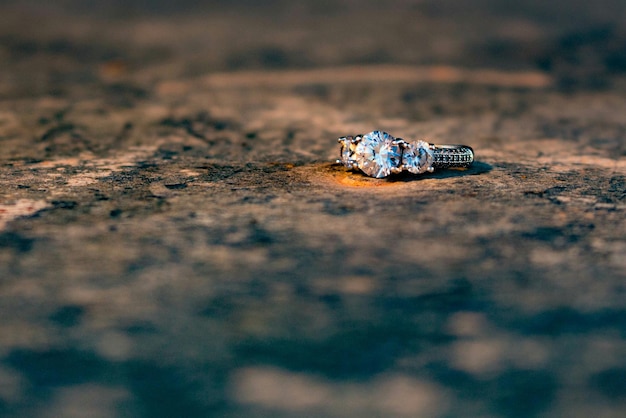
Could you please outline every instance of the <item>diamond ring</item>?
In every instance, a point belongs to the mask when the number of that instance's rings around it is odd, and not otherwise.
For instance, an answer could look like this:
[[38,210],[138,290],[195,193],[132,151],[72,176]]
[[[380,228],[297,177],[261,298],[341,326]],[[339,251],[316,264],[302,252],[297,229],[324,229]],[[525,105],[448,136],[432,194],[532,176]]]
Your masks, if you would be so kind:
[[400,138],[395,138],[386,132],[374,131],[365,135],[348,136],[339,138],[338,141],[341,145],[339,163],[350,169],[358,169],[370,177],[382,178],[405,171],[415,174],[432,172],[436,169],[455,168],[467,168],[474,162],[474,153],[471,147],[464,145],[436,145],[420,140],[408,142]]

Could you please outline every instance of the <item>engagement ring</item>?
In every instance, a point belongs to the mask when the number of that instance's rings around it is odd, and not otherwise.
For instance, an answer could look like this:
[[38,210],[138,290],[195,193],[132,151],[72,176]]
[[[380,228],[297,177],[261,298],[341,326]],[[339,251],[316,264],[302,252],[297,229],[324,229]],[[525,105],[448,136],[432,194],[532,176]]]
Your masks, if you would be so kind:
[[348,136],[339,138],[338,141],[341,145],[339,163],[350,169],[359,169],[366,175],[377,178],[382,178],[405,171],[415,174],[432,172],[436,169],[457,168],[468,168],[474,160],[474,154],[471,147],[464,145],[436,145],[420,140],[408,142],[400,138],[395,138],[386,132],[374,131],[366,135]]

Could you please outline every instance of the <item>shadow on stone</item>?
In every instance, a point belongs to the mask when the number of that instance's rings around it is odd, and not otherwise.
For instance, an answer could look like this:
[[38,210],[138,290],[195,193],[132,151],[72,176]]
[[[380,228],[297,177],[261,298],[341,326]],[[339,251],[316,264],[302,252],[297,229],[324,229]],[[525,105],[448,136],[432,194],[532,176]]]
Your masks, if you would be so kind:
[[423,180],[426,179],[442,179],[484,174],[489,172],[494,168],[489,164],[479,161],[475,161],[469,169],[456,169],[440,170],[430,174],[419,174],[417,175],[405,172],[385,178],[381,179],[370,177],[357,170],[355,171],[344,168],[341,164],[326,164],[311,166],[316,171],[321,171],[332,176],[335,182],[339,183],[343,186],[360,187],[382,187]]
[[402,173],[397,176],[390,177],[388,181],[392,182],[403,181],[403,182],[412,181],[429,178],[441,179],[461,177],[472,175],[480,175],[489,172],[494,168],[489,164],[479,161],[475,161],[470,168],[464,169],[449,169],[437,170],[431,174],[424,174],[416,175],[408,173]]

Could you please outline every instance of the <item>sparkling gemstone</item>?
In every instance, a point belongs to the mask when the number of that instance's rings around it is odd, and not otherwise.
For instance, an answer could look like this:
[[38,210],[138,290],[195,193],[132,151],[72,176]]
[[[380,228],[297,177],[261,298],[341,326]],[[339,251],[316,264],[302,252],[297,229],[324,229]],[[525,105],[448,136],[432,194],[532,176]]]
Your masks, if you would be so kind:
[[399,167],[401,160],[402,151],[399,145],[393,141],[395,141],[394,137],[385,132],[379,131],[373,131],[363,137],[356,147],[354,160],[356,160],[360,169],[367,175],[378,178],[382,178],[391,174],[392,170]]
[[410,173],[417,174],[423,173],[429,170],[433,163],[434,159],[433,153],[427,142],[419,140],[408,144],[404,150],[402,158],[402,164]]
[[345,137],[340,139],[341,146],[340,155],[342,164],[348,168],[353,168],[354,155],[356,144],[352,141],[352,137]]

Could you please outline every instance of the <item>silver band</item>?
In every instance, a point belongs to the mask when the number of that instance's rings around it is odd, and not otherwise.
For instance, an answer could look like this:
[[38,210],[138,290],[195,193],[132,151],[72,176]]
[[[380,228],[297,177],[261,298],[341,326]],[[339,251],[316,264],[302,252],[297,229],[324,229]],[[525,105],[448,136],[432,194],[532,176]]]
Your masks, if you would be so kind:
[[429,144],[433,154],[434,160],[432,166],[436,169],[459,168],[468,168],[474,162],[474,153],[472,148],[466,145],[441,145]]
[[436,145],[420,140],[408,142],[400,138],[395,138],[386,132],[374,131],[369,134],[343,137],[338,140],[341,145],[339,162],[349,169],[359,169],[365,174],[373,177],[380,178],[406,171],[415,174],[432,172],[436,169],[457,168],[469,168],[474,160],[474,153],[471,147],[464,145]]

